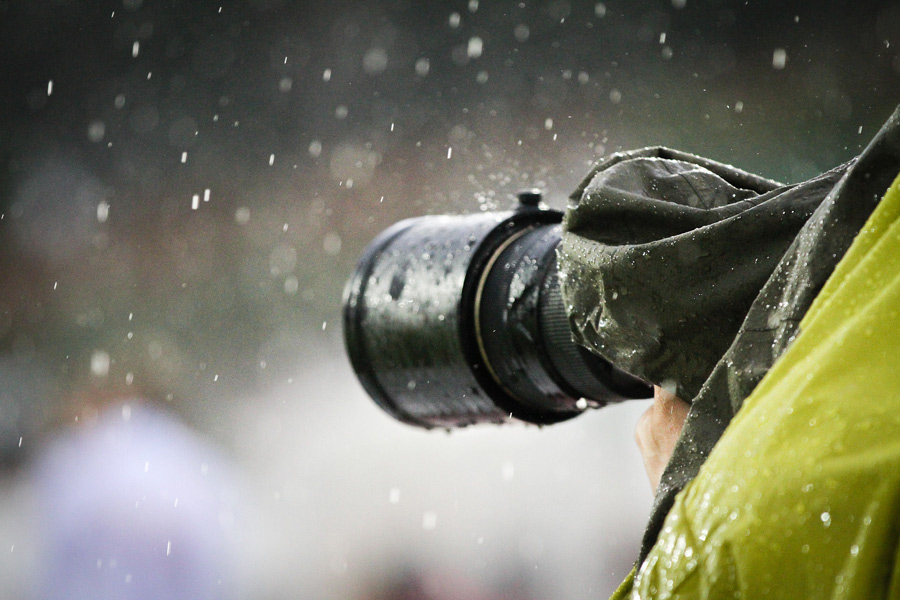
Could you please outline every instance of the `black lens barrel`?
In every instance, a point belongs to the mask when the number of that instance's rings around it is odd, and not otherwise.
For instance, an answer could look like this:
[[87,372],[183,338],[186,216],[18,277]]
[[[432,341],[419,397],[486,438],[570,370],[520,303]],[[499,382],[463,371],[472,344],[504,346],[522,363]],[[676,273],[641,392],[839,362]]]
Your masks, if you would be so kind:
[[647,396],[647,386],[573,343],[559,289],[555,250],[560,238],[561,213],[523,203],[518,211],[454,216],[429,216],[402,221],[379,235],[363,255],[345,290],[344,329],[348,356],[364,388],[382,408],[399,420],[422,427],[456,427],[485,422],[499,423],[514,419],[541,424],[553,423],[580,414],[587,404],[595,406],[608,402]]

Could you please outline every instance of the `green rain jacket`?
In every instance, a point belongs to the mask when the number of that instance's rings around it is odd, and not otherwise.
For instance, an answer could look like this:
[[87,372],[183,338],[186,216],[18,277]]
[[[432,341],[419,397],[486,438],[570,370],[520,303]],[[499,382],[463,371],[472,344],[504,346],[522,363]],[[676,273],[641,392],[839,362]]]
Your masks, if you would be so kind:
[[800,185],[784,186],[705,159],[661,148],[616,155],[599,163],[572,197],[559,254],[563,293],[577,341],[625,370],[671,390],[692,404],[683,432],[660,484],[635,573],[618,590],[617,597],[661,598],[900,598],[900,580],[893,577],[900,531],[900,369],[894,363],[900,355],[900,249],[900,195],[896,185],[885,195],[900,170],[900,109],[857,159]]

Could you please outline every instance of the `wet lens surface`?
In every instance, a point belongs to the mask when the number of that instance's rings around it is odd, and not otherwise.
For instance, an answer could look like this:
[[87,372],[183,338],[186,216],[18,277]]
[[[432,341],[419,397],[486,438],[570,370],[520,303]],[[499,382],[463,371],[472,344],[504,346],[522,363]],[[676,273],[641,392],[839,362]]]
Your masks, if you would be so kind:
[[378,404],[397,419],[422,427],[457,427],[484,422],[500,423],[512,419],[547,424],[570,418],[584,410],[583,396],[591,399],[593,407],[623,398],[606,383],[612,370],[605,361],[574,346],[559,291],[555,249],[560,239],[559,213],[532,208],[506,213],[425,217],[404,221],[385,231],[368,248],[346,290],[344,320],[347,351],[363,386]]

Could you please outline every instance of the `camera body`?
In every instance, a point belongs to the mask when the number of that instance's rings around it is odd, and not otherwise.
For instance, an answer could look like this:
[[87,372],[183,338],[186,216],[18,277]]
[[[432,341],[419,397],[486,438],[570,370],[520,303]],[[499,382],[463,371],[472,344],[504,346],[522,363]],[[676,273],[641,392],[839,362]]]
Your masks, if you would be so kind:
[[556,252],[561,236],[562,212],[541,208],[539,192],[520,193],[518,207],[511,211],[422,217],[403,220],[383,232],[367,247],[346,287],[344,302],[344,332],[348,356],[363,386],[376,403],[398,420],[425,428],[453,428],[479,423],[502,423],[514,420],[540,424],[555,423],[580,414],[585,409],[631,398],[649,398],[649,386],[574,343],[559,288]]

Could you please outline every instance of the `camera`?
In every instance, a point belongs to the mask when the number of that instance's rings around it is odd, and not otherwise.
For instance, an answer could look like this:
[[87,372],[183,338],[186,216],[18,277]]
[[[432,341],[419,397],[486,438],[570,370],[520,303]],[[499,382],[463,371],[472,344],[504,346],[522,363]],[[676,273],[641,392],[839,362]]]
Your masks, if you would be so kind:
[[343,313],[345,345],[350,361],[363,387],[379,406],[400,421],[426,428],[457,428],[479,423],[522,421],[541,425],[559,422],[583,413],[586,408],[652,396],[650,386],[573,342],[561,290],[556,257],[561,235],[562,212],[543,207],[539,190],[520,192],[517,205],[513,210],[462,215],[433,215],[402,220],[380,234],[365,250],[345,288]]

